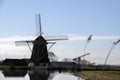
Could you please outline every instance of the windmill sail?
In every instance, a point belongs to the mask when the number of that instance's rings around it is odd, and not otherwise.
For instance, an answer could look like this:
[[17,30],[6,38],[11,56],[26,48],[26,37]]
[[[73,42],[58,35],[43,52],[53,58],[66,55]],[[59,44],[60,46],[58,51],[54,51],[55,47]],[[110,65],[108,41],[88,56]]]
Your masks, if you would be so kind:
[[42,36],[43,32],[42,33],[41,22],[41,18],[40,14],[36,14],[36,19],[35,17],[36,22],[35,20],[36,24],[36,33],[37,31],[36,35],[38,36]]
[[[59,41],[64,40],[68,40],[68,36],[66,35],[62,35],[58,36],[49,36],[45,37],[45,40],[48,41],[58,41],[61,40]],[[27,42],[28,43],[33,43],[33,42],[35,38],[34,39],[26,40],[20,40],[22,41],[18,40],[20,41],[15,41],[16,46],[25,46]]]

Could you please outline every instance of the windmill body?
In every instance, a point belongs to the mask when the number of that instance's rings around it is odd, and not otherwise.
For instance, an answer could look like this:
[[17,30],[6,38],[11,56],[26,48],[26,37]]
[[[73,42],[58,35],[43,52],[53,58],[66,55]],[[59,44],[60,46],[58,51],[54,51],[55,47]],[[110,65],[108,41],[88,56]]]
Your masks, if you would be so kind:
[[50,66],[50,61],[48,57],[47,45],[47,41],[42,37],[44,36],[40,36],[34,40],[33,43],[33,48],[31,57],[30,62],[30,63],[34,63],[32,64],[36,66],[42,65],[46,66],[44,65],[49,64]]

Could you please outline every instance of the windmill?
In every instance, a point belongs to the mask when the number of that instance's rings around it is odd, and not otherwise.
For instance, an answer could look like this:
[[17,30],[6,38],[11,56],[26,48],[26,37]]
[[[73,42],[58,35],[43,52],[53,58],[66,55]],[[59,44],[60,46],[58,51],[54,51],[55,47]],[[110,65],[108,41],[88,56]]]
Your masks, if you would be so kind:
[[[51,47],[49,49],[56,43],[54,42],[50,42],[48,41],[62,40],[66,40],[69,38],[66,36],[61,36],[53,37],[49,38],[51,37],[47,38],[44,38],[42,34],[43,34],[41,27],[41,19],[40,14],[38,14],[39,20],[39,36],[34,40],[19,41],[15,41],[16,44],[18,44],[22,42],[26,42],[32,53],[28,66],[45,66],[50,65],[50,61],[48,57],[48,52],[47,45],[48,43],[52,43]],[[33,43],[33,47],[32,50],[30,46],[29,43]]]

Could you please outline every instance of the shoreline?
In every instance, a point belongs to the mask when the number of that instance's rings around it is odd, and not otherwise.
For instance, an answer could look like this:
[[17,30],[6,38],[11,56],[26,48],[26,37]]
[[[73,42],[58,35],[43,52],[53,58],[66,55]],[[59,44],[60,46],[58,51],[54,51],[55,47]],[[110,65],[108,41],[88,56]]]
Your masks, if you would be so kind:
[[84,71],[80,72],[74,72],[73,74],[80,77],[84,78],[86,80],[120,80],[120,71]]

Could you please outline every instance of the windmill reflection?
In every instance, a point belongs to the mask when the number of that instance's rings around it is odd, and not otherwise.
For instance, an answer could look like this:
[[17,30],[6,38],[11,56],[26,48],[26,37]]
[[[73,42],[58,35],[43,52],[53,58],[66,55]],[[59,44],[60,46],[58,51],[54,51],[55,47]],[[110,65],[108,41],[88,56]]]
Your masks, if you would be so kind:
[[22,77],[26,77],[24,76],[28,73],[27,72],[26,70],[4,70],[6,71],[2,71],[2,72],[4,76],[4,77],[8,78],[13,77],[20,77],[18,78]]
[[[33,71],[28,71],[28,73],[30,80],[48,80],[49,76],[50,76],[50,72],[46,70],[31,70]],[[49,78],[49,80],[50,80],[50,79]]]
[[[5,78],[10,79],[15,79],[15,80],[20,79],[24,79],[27,80],[25,79],[29,80],[52,80],[55,75],[55,72],[52,72],[48,70],[29,70],[31,71],[23,70],[3,70],[2,73],[3,74]],[[28,76],[27,77],[27,75],[28,75]],[[25,78],[25,77],[26,77],[27,78]]]

